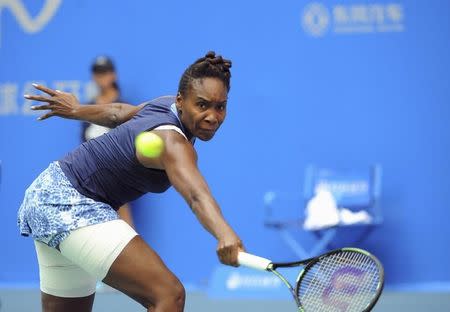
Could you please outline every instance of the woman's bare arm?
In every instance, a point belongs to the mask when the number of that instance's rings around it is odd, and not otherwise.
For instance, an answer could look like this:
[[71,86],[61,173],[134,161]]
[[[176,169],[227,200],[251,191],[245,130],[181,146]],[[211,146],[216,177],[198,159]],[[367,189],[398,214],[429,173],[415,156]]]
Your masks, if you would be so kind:
[[165,143],[165,147],[163,152],[159,158],[155,159],[147,158],[137,152],[136,156],[141,163],[146,167],[159,168],[165,170],[173,186],[181,194],[205,229],[213,235],[218,240],[217,251],[218,256],[221,262],[225,264],[237,266],[237,256],[239,251],[243,250],[243,246],[240,239],[225,219],[218,204],[213,197],[209,188],[205,180],[197,167],[197,155],[192,145],[181,135],[175,131],[167,130],[162,131],[154,131],[162,138]]
[[48,112],[38,118],[38,120],[43,120],[53,116],[56,116],[69,119],[81,120],[107,127],[113,128],[131,119],[143,106],[143,104],[138,106],[122,103],[103,104],[81,105],[76,97],[72,94],[51,89],[41,85],[34,85],[34,87],[39,90],[48,94],[50,96],[34,95],[25,95],[25,98],[32,100],[48,103],[40,106],[33,106],[31,110],[50,110]]

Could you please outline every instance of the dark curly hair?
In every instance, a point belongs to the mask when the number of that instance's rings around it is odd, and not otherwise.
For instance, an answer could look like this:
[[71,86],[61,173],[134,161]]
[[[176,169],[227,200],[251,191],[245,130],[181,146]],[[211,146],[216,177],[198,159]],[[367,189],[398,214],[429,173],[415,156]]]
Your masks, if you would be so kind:
[[185,96],[189,88],[192,81],[196,79],[207,78],[217,78],[221,80],[226,87],[228,92],[230,89],[230,82],[231,74],[230,69],[232,65],[231,60],[223,59],[221,55],[216,55],[214,51],[209,51],[204,57],[200,58],[187,68],[184,72],[181,78],[179,83],[178,92],[183,96]]

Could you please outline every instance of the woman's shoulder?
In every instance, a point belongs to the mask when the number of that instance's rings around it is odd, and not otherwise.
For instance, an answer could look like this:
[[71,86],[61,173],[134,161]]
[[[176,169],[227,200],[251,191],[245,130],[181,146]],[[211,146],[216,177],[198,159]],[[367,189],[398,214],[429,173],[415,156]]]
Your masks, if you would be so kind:
[[176,96],[170,95],[164,95],[166,96],[161,96],[144,102],[145,105],[163,106],[167,106],[170,107],[170,105],[174,103],[176,99]]
[[169,115],[173,117],[173,108],[175,101],[176,96],[163,96],[145,102],[139,105],[142,107],[136,115],[142,117],[146,116]]

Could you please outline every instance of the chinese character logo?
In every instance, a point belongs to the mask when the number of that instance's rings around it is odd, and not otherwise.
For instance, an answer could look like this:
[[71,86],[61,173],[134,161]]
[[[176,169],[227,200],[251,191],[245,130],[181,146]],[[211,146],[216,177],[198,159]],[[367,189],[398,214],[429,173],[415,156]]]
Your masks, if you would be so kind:
[[323,37],[327,31],[331,34],[347,35],[352,34],[396,33],[405,32],[405,26],[404,8],[402,4],[396,3],[382,4],[376,3],[354,4],[337,4],[328,7],[316,2],[307,5],[303,11],[302,20],[302,25],[306,33],[314,37]]

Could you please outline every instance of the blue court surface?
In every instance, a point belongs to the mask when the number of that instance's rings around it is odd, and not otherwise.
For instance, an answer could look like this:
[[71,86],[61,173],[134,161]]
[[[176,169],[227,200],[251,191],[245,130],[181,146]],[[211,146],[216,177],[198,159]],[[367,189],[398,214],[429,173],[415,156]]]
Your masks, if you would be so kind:
[[[185,312],[207,312],[211,311],[220,312],[229,312],[266,311],[283,312],[296,311],[296,307],[291,300],[251,300],[247,299],[231,300],[215,300],[211,299],[204,293],[200,291],[188,291]],[[432,312],[450,311],[450,292],[413,292],[385,291],[373,311],[378,312],[396,312],[400,311],[417,312],[421,311]],[[27,311],[29,312],[40,311],[40,293],[38,289],[6,289],[0,289],[0,295],[1,305],[0,312],[20,312]],[[145,309],[121,293],[113,290],[108,290],[97,293],[93,311],[124,312],[144,311]]]

